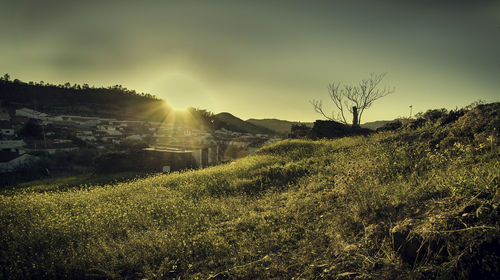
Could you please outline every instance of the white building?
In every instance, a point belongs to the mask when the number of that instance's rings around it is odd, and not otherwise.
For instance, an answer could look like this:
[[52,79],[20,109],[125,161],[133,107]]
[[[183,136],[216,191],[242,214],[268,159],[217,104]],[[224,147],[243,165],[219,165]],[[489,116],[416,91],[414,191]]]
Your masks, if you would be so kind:
[[18,116],[26,117],[34,119],[43,120],[49,120],[49,116],[47,114],[30,109],[26,108],[21,108],[23,109],[17,109],[15,115]]
[[18,168],[26,166],[31,164],[39,159],[38,157],[27,154],[17,155],[19,154],[13,153],[1,153],[0,156],[0,173],[10,172],[13,171]]
[[13,150],[22,148],[26,143],[23,141],[25,140],[0,140],[0,150]]
[[114,136],[119,136],[123,135],[123,133],[117,130],[114,126],[104,125],[100,125],[96,128],[98,128],[98,132],[99,131],[105,132],[107,135]]
[[76,137],[84,141],[97,141],[97,138],[94,136],[92,131],[80,131],[76,133]]
[[24,149],[29,152],[43,152],[51,155],[56,153],[59,152],[76,152],[80,149],[75,145],[70,143],[61,143],[50,142],[46,143],[40,143],[27,146]]
[[141,137],[141,135],[131,135],[126,137],[127,140],[136,141],[140,141],[144,138]]

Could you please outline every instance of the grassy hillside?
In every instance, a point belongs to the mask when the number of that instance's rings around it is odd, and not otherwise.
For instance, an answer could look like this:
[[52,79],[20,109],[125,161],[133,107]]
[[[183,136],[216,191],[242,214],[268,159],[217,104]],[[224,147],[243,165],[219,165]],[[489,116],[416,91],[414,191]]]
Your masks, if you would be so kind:
[[215,119],[218,123],[218,127],[223,127],[227,129],[232,131],[236,131],[245,133],[260,134],[270,134],[272,135],[277,133],[269,129],[250,123],[238,118],[231,114],[226,112],[215,114]]
[[294,140],[281,142],[264,147],[254,155],[229,164],[196,171],[154,176],[130,182],[100,186],[84,186],[70,190],[9,192],[0,195],[0,279],[49,279],[60,278],[83,279],[279,279],[489,279],[496,279],[500,276],[499,253],[500,214],[498,128],[500,117],[500,103],[479,107],[450,122],[446,116],[436,121],[422,121],[416,129],[410,122],[400,130],[364,136],[318,141]]
[[255,125],[261,126],[276,132],[277,133],[283,135],[287,135],[290,133],[292,125],[297,125],[304,124],[309,127],[313,127],[313,123],[309,123],[293,122],[283,120],[273,119],[250,119],[246,121]]

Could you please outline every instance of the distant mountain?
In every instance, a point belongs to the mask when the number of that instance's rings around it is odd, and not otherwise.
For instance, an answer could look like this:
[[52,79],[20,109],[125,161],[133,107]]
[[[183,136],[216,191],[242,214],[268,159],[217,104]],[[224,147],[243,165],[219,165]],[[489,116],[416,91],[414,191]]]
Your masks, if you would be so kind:
[[270,129],[257,125],[245,121],[227,112],[223,112],[215,115],[215,119],[218,123],[217,124],[218,127],[222,127],[232,131],[243,132],[243,133],[262,134],[274,135],[278,133]]
[[266,128],[275,132],[282,135],[287,135],[285,134],[291,133],[290,132],[292,125],[298,125],[302,124],[312,128],[313,124],[314,123],[306,122],[293,122],[284,120],[274,119],[248,119],[246,122],[262,127]]
[[[313,122],[293,122],[284,120],[272,119],[248,119],[246,122],[262,127],[266,128],[275,132],[282,135],[285,135],[289,133],[292,125],[305,125],[309,127],[313,127]],[[362,128],[366,128],[374,130],[385,125],[386,123],[393,122],[391,121],[384,120],[380,121],[368,122],[360,125]]]
[[380,120],[382,121],[377,121],[369,122],[362,124],[361,125],[362,128],[366,128],[374,130],[383,126],[388,123],[393,122],[393,120],[390,121],[386,120]]

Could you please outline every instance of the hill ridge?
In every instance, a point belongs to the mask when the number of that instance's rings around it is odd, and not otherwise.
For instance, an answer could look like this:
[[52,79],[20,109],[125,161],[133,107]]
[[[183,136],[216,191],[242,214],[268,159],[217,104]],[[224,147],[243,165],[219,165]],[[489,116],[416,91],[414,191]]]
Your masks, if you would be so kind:
[[239,118],[228,112],[221,112],[214,115],[216,119],[220,122],[222,127],[233,131],[256,134],[267,134],[272,135],[277,134],[271,130],[264,127],[247,122]]

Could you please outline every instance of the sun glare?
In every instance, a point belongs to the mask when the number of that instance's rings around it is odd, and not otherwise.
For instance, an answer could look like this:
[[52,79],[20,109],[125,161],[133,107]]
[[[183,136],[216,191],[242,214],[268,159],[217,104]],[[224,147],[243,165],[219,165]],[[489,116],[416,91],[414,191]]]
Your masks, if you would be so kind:
[[175,70],[162,73],[160,75],[150,82],[149,91],[153,92],[158,96],[165,100],[167,100],[170,105],[177,110],[184,110],[190,106],[204,108],[212,108],[214,101],[210,93],[209,87],[197,77],[188,71]]

